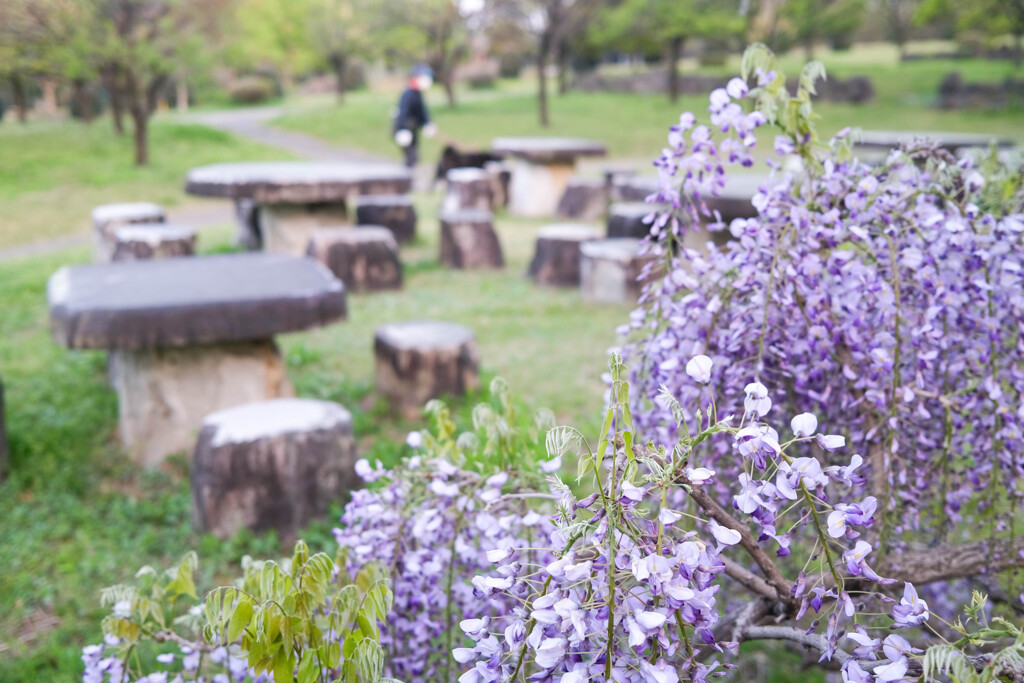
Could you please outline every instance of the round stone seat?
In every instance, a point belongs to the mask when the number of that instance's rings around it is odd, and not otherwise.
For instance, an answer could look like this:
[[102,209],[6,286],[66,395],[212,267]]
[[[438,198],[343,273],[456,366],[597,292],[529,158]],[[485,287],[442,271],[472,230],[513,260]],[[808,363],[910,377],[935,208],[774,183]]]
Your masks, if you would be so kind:
[[504,258],[500,242],[493,226],[493,214],[486,210],[463,210],[443,212],[440,217],[441,230],[440,261],[446,267],[458,269],[489,268],[503,268]]
[[478,351],[473,332],[468,328],[457,324],[435,321],[413,321],[383,325],[376,330],[374,346],[377,390],[387,398],[394,410],[410,419],[417,418],[426,401],[445,395],[459,396],[479,386]]
[[442,203],[442,212],[456,211],[466,209],[475,209],[489,211],[494,209],[494,200],[491,183],[487,172],[480,168],[456,168],[448,171],[446,175],[447,187],[445,197]]
[[319,400],[282,398],[241,405],[210,414],[203,422],[194,454],[191,479],[194,521],[199,529],[224,539],[243,529],[259,532],[274,530],[285,543],[290,543],[308,522],[327,513],[332,503],[341,502],[346,492],[361,484],[355,472],[356,452],[350,413],[338,404]]
[[627,238],[616,238],[585,242],[580,245],[581,258],[580,267],[580,277],[581,295],[585,301],[605,303],[636,303],[642,290],[643,282],[638,281],[645,266],[656,258],[651,253],[640,255],[642,244],[640,240]]
[[583,220],[597,220],[606,213],[608,200],[608,188],[603,180],[597,180],[578,178],[570,178],[559,203],[556,212],[559,217]]
[[644,218],[659,210],[659,205],[642,202],[618,202],[611,205],[608,212],[606,234],[607,238],[625,238],[642,239],[650,235],[651,223],[644,222]]
[[543,227],[539,230],[536,242],[535,253],[529,268],[529,274],[538,285],[579,287],[580,282],[580,245],[584,242],[602,238],[599,226],[583,224],[556,224]]
[[396,240],[401,243],[412,241],[416,234],[417,215],[411,197],[406,194],[392,194],[388,195],[364,195],[359,197],[356,209],[356,225],[371,225],[384,226],[392,232]]
[[165,210],[157,204],[144,202],[131,203],[109,204],[95,207],[92,211],[91,216],[94,228],[94,261],[98,263],[110,262],[115,246],[115,234],[117,229],[123,226],[142,223],[161,223],[166,221]]
[[402,288],[402,270],[397,243],[391,231],[382,226],[359,226],[355,227],[321,228],[313,232],[307,250],[307,255],[323,263],[349,290],[380,290]]
[[188,256],[194,255],[197,236],[193,228],[186,226],[160,222],[162,223],[139,223],[118,228],[114,235],[114,248],[111,259],[116,262]]

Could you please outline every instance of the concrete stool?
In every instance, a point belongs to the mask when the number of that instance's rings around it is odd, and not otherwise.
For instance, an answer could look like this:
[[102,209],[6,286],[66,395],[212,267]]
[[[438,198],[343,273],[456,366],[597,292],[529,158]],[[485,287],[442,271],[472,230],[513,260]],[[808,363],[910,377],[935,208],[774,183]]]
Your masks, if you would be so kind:
[[509,200],[509,186],[511,178],[511,171],[509,165],[503,161],[489,161],[484,164],[483,169],[486,173],[491,186],[493,201],[495,207],[507,207]]
[[196,231],[190,227],[165,223],[142,223],[118,228],[114,234],[115,244],[111,259],[115,262],[189,256],[195,255]]
[[441,228],[440,261],[446,267],[458,269],[487,268],[503,268],[504,262],[501,245],[493,226],[493,216],[490,211],[474,210],[461,210],[442,213],[440,218]]
[[230,537],[240,530],[264,531],[273,530],[289,545],[307,522],[327,513],[332,503],[341,502],[346,492],[361,485],[355,472],[356,452],[350,413],[338,404],[316,400],[281,398],[241,405],[210,414],[203,422],[195,450],[192,468],[193,516],[198,528],[222,538]]
[[376,332],[374,346],[377,388],[388,400],[393,409],[410,419],[417,418],[426,401],[444,395],[459,396],[479,386],[477,345],[472,331],[462,325],[432,321],[418,321],[383,325]]
[[125,203],[101,205],[94,208],[91,215],[94,228],[94,262],[105,263],[110,261],[115,247],[115,233],[117,228],[127,225],[142,223],[157,223],[166,221],[164,209],[159,205],[151,203]]
[[580,244],[586,241],[600,239],[602,235],[599,226],[579,224],[556,224],[541,228],[538,234],[534,256],[529,268],[529,274],[537,284],[541,285],[578,287],[580,283]]
[[575,178],[571,178],[560,200],[555,214],[560,217],[584,220],[596,220],[603,216],[607,210],[608,196],[608,190],[604,181]]
[[442,203],[441,212],[449,212],[468,209],[492,211],[494,207],[492,187],[488,175],[483,169],[475,168],[456,168],[448,171],[446,175],[447,187],[446,194]]
[[356,225],[369,225],[384,226],[392,232],[396,240],[401,243],[412,241],[415,237],[416,231],[417,216],[410,195],[364,195],[359,197],[356,212]]
[[626,303],[635,304],[639,297],[644,283],[638,280],[645,266],[656,258],[651,254],[639,255],[641,244],[640,240],[624,238],[583,242],[580,246],[581,255],[580,270],[581,295],[585,301],[608,303]]
[[614,202],[609,209],[606,224],[606,237],[611,238],[622,238],[645,239],[650,233],[652,223],[645,223],[643,219],[647,216],[662,210],[662,205],[643,202]]
[[317,229],[312,235],[307,250],[307,255],[320,261],[350,290],[369,290],[400,289],[402,284],[402,270],[397,243],[391,231],[384,226],[366,226]]

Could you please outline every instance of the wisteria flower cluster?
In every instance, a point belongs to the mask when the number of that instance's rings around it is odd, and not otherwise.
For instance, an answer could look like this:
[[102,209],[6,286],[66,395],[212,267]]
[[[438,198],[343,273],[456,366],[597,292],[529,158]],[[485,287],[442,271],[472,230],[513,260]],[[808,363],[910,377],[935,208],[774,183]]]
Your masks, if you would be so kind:
[[[679,436],[671,447],[642,442],[631,421],[624,365],[613,355],[611,371],[615,404],[609,409],[602,438],[594,449],[577,431],[563,427],[549,432],[548,447],[553,458],[578,453],[581,490],[592,492],[580,500],[555,477],[549,488],[559,499],[548,547],[556,559],[545,564],[516,546],[497,549],[488,555],[498,566],[478,579],[497,574],[504,581],[488,584],[487,597],[511,600],[514,608],[499,616],[468,618],[459,625],[473,645],[454,649],[455,659],[471,666],[459,680],[463,683],[524,680],[674,682],[708,680],[732,666],[726,653],[735,653],[739,641],[762,638],[789,639],[816,647],[822,659],[841,664],[846,681],[903,681],[911,667],[909,656],[918,653],[901,634],[875,639],[868,634],[880,605],[891,613],[886,625],[899,629],[922,626],[931,615],[911,583],[904,583],[904,599],[889,610],[880,588],[896,583],[873,570],[872,547],[862,537],[876,525],[874,499],[855,499],[862,457],[845,454],[845,438],[819,430],[816,416],[805,412],[792,417],[790,427],[798,435],[782,443],[768,420],[767,388],[754,381],[745,389],[750,409],[720,419],[708,386],[716,366],[710,358],[698,355],[686,363],[691,381],[708,401],[708,412],[687,416],[681,405],[665,393],[661,398],[670,408]],[[733,481],[705,465],[720,441],[728,444],[743,472]],[[722,588],[731,585],[750,591],[737,616],[723,618]],[[801,548],[800,563],[790,579],[779,559],[788,557],[791,548]],[[720,490],[730,490],[732,505],[718,504]],[[803,626],[763,625],[784,620]],[[856,651],[842,649],[849,639]]]
[[[449,653],[462,640],[457,624],[465,619],[502,615],[512,610],[519,599],[501,595],[516,582],[511,573],[490,574],[496,556],[516,548],[529,548],[548,537],[553,527],[545,509],[551,495],[525,493],[542,484],[545,471],[557,471],[560,461],[536,462],[533,457],[537,435],[553,424],[549,411],[538,412],[535,432],[527,433],[514,423],[515,404],[501,378],[492,383],[491,394],[498,397],[499,405],[480,404],[473,413],[475,431],[458,434],[446,406],[436,401],[428,406],[436,421],[434,432],[413,432],[406,441],[415,453],[392,472],[360,460],[356,469],[372,488],[355,491],[334,533],[352,572],[371,562],[381,563],[390,569],[395,597],[394,608],[382,631],[382,643],[389,654],[389,674],[410,683],[452,680],[459,670]],[[550,557],[542,551],[522,551],[539,562]]]
[[[1024,220],[1018,199],[994,200],[987,177],[971,158],[958,159],[928,141],[915,141],[873,167],[850,156],[849,143],[857,134],[845,129],[827,145],[815,146],[809,98],[814,79],[805,74],[797,98],[787,95],[769,54],[755,51],[746,64],[746,75],[712,94],[709,109],[713,127],[699,125],[687,112],[669,134],[669,145],[656,163],[663,187],[649,200],[671,206],[654,220],[656,247],[665,257],[665,274],[649,284],[623,333],[632,335],[622,351],[632,367],[636,392],[632,404],[639,429],[666,444],[679,436],[669,406],[659,398],[663,389],[689,407],[709,400],[683,363],[697,355],[709,358],[716,370],[708,379],[725,401],[720,411],[746,415],[771,405],[793,414],[809,411],[838,430],[864,459],[849,469],[859,507],[836,510],[829,519],[838,533],[869,511],[878,524],[860,540],[886,567],[900,568],[899,551],[974,555],[952,572],[930,572],[923,583],[956,579],[986,571],[994,575],[1024,565],[1019,525],[1024,493]],[[718,191],[734,168],[748,166],[764,122],[779,124],[771,170],[753,199],[751,217],[724,224],[706,208],[705,197]],[[750,434],[740,453],[759,469],[780,439],[800,438],[810,429],[803,421],[776,435]],[[685,248],[680,237],[703,222],[734,237],[725,247]],[[720,442],[706,463],[731,481],[745,474],[732,446]],[[791,493],[797,474],[790,471],[778,489]],[[823,465],[834,465],[827,442],[819,444]],[[747,490],[740,505],[754,506],[756,491]],[[799,474],[800,481],[817,482],[817,470]],[[789,158],[800,159],[800,172],[787,171]],[[1021,601],[1019,579],[1009,595]],[[739,114],[750,101],[758,107],[751,113]]]

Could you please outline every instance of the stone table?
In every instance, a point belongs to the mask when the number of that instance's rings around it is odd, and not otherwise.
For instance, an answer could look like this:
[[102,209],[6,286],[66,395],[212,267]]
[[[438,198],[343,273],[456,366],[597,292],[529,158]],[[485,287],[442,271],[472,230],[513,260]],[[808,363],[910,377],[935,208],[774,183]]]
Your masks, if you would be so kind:
[[886,152],[916,138],[925,138],[939,142],[939,146],[955,154],[961,149],[972,148],[985,148],[994,142],[997,147],[1004,148],[1013,147],[1013,142],[1005,138],[999,138],[993,135],[978,133],[938,132],[919,131],[862,131],[859,138],[855,138],[854,149],[873,150],[879,152]]
[[292,390],[273,336],[330,323],[346,316],[345,290],[341,282],[317,261],[285,255],[256,253],[116,263],[105,265],[63,267],[51,277],[48,288],[52,333],[57,342],[71,349],[109,349],[116,358],[113,383],[119,397],[119,429],[121,442],[141,465],[156,466],[169,454],[190,449],[203,419],[212,412],[244,403],[292,395]]
[[[187,175],[185,192],[198,196],[230,198],[243,205],[251,202],[257,212],[256,221],[264,251],[304,255],[311,231],[319,227],[334,227],[352,223],[351,209],[357,196],[405,194],[411,190],[412,180],[410,172],[399,164],[359,162],[240,162],[215,164],[192,169]],[[244,227],[251,230],[251,218]]]
[[516,215],[537,217],[554,215],[568,184],[569,178],[573,175],[577,158],[584,156],[605,156],[607,151],[604,145],[596,141],[572,138],[546,137],[508,137],[493,139],[492,151],[507,157],[511,166],[511,177],[509,191],[509,211]]

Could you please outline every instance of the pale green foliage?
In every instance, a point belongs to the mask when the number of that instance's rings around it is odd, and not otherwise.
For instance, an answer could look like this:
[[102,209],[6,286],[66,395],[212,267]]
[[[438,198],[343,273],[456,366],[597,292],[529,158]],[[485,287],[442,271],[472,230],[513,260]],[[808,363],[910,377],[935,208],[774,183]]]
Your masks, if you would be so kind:
[[[393,598],[386,569],[374,564],[365,565],[355,577],[349,577],[341,565],[324,553],[310,554],[307,544],[299,540],[291,558],[278,562],[243,559],[244,574],[234,585],[217,588],[198,606],[193,576],[198,562],[195,553],[188,553],[177,566],[162,572],[145,566],[136,575],[136,582],[103,589],[102,604],[115,609],[103,622],[104,634],[120,638],[126,665],[137,645],[144,641],[173,642],[204,652],[221,644],[238,651],[256,673],[270,672],[276,682],[321,683],[340,681],[347,683],[388,683],[393,680],[382,676],[386,664],[378,629],[392,607]],[[187,607],[183,613],[179,599],[186,599]]]
[[[987,596],[975,590],[970,605],[966,606],[967,624],[959,620],[951,626],[963,637],[957,641],[928,648],[922,656],[923,680],[938,680],[941,673],[954,683],[987,683],[1000,680],[1005,671],[1020,670],[1024,665],[1024,630],[1000,617],[996,617],[989,621],[985,612]],[[979,658],[968,658],[964,650],[969,647],[973,650],[981,649],[993,653],[980,660],[984,665],[979,669],[976,665]],[[994,650],[1001,643],[1002,649]]]

